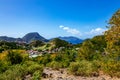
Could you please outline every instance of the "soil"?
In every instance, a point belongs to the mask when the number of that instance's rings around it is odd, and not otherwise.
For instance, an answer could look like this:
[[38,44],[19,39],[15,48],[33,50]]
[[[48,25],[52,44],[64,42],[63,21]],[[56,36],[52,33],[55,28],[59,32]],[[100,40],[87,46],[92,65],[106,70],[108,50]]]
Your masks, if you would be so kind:
[[65,69],[54,70],[50,68],[45,68],[43,72],[43,75],[41,76],[43,76],[41,80],[120,80],[120,78],[114,78],[116,77],[113,78],[109,76],[103,75],[101,75],[97,77],[86,77],[76,76],[68,74],[67,70]]

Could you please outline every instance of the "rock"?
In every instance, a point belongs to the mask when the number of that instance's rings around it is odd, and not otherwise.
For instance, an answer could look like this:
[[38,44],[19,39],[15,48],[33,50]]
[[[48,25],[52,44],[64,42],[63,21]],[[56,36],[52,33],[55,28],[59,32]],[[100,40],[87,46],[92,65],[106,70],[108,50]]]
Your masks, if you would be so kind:
[[24,80],[31,80],[32,78],[31,74],[27,75],[26,75]]
[[43,78],[48,78],[48,74],[44,73],[42,75]]
[[102,80],[106,80],[103,76],[101,79]]

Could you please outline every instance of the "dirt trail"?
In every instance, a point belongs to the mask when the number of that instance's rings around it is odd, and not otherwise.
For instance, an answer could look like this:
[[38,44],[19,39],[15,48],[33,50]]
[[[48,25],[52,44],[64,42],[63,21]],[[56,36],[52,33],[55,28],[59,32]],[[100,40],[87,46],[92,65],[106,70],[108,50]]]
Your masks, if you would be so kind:
[[43,76],[42,80],[120,80],[120,77],[119,79],[117,78],[112,78],[108,76],[102,75],[98,77],[87,77],[75,76],[68,74],[66,69],[54,70],[50,68],[45,68],[43,72]]

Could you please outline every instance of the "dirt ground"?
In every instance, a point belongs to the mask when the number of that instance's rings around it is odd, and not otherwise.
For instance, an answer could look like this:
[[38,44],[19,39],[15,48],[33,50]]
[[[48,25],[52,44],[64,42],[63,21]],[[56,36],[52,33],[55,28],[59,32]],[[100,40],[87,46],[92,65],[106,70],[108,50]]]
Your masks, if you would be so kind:
[[66,69],[54,70],[50,68],[45,68],[43,72],[43,76],[42,80],[120,80],[120,78],[111,78],[110,76],[102,75],[101,75],[97,77],[86,77],[76,76],[68,74]]

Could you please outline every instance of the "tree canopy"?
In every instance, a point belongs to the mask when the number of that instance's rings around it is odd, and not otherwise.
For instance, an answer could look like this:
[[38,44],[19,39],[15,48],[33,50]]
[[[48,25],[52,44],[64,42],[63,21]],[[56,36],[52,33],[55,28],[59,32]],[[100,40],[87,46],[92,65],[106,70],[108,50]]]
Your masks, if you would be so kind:
[[114,14],[113,15],[111,19],[110,19],[108,27],[108,31],[105,32],[105,36],[107,43],[107,50],[111,51],[115,53],[116,51],[120,51],[120,9]]

